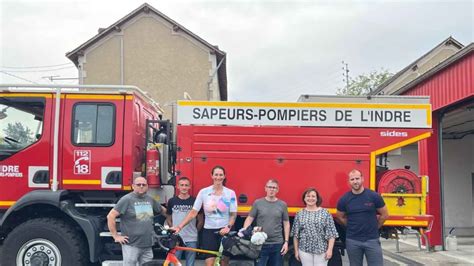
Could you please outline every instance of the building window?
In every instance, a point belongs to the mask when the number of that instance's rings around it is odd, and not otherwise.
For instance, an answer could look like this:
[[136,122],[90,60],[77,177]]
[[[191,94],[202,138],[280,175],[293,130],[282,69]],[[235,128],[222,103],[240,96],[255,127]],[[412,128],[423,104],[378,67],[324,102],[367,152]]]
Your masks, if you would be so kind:
[[79,103],[74,106],[73,119],[73,130],[72,143],[77,146],[110,146],[114,143],[115,131],[115,106],[108,103]]

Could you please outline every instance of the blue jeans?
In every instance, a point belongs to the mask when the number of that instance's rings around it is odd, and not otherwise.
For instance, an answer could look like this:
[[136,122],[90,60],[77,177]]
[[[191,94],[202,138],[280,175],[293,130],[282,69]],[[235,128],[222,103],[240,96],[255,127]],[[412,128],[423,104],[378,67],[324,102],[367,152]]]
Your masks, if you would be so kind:
[[363,266],[363,259],[364,253],[366,258],[368,266],[378,266],[383,265],[383,254],[381,246],[379,239],[371,239],[364,242],[351,239],[346,239],[346,248],[349,260],[351,266]]
[[259,258],[255,261],[255,266],[267,266],[265,265],[274,266],[283,266],[283,259],[281,254],[281,250],[283,245],[282,243],[280,244],[264,244],[262,247]]
[[[177,250],[175,256],[179,259],[181,259],[183,253],[184,253],[186,261],[186,266],[194,266],[194,265],[196,253],[197,252]],[[195,248],[197,248],[197,241],[188,242],[185,242],[186,247]]]

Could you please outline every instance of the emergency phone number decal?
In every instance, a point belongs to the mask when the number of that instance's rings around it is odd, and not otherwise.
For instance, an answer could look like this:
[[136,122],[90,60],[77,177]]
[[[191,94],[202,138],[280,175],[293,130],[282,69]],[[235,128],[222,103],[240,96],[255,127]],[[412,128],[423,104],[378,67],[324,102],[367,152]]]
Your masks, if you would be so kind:
[[186,102],[182,101],[178,103],[178,109],[177,120],[178,124],[234,125],[267,125],[290,126],[313,126],[336,127],[382,127],[427,128],[431,128],[431,109],[429,104],[408,105],[398,104],[372,104],[368,105],[360,104],[341,105],[340,107],[334,104],[322,104],[322,107],[315,107],[311,106],[306,103],[289,103],[286,107],[284,103],[273,104],[255,103],[255,107],[250,103],[245,103],[240,107],[239,103],[231,102],[199,102],[195,105],[191,102]]
[[91,151],[89,150],[74,150],[74,174],[77,175],[89,175],[91,172]]

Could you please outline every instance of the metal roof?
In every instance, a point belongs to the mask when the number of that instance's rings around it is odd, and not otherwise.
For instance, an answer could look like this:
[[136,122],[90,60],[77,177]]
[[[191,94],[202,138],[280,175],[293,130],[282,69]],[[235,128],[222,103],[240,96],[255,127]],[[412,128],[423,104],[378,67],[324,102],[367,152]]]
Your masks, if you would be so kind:
[[372,95],[376,95],[391,83],[406,72],[408,70],[412,68],[418,64],[419,62],[438,48],[449,44],[450,45],[454,45],[459,48],[461,48],[465,46],[456,40],[451,36],[450,36],[432,49],[423,55],[407,66],[398,72],[393,76],[384,82],[380,85],[373,91],[372,91],[368,94]]
[[429,104],[429,97],[425,96],[410,96],[388,95],[360,96],[342,95],[302,95],[298,98],[297,102],[307,102],[330,103],[380,103],[385,104],[389,103],[398,104]]
[[56,93],[59,88],[61,94],[106,94],[129,95],[137,95],[142,98],[148,102],[161,112],[163,112],[163,110],[158,103],[149,96],[148,93],[135,86],[123,85],[82,85],[60,84],[0,84],[0,92],[14,92],[23,93],[27,92],[38,93]]
[[395,94],[414,95],[429,95],[431,99],[432,109],[434,111],[464,100],[474,96],[474,43],[471,43],[457,53],[419,77],[396,91]]

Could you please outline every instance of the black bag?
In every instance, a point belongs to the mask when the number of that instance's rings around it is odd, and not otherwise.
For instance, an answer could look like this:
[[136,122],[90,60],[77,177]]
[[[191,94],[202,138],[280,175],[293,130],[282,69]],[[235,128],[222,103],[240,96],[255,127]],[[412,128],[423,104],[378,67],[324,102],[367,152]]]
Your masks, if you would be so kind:
[[222,240],[223,247],[225,252],[229,253],[234,256],[244,256],[249,258],[250,259],[257,259],[259,256],[260,252],[262,248],[262,245],[257,245],[253,244],[250,240],[246,240],[236,236],[232,236],[234,237],[224,237]]

